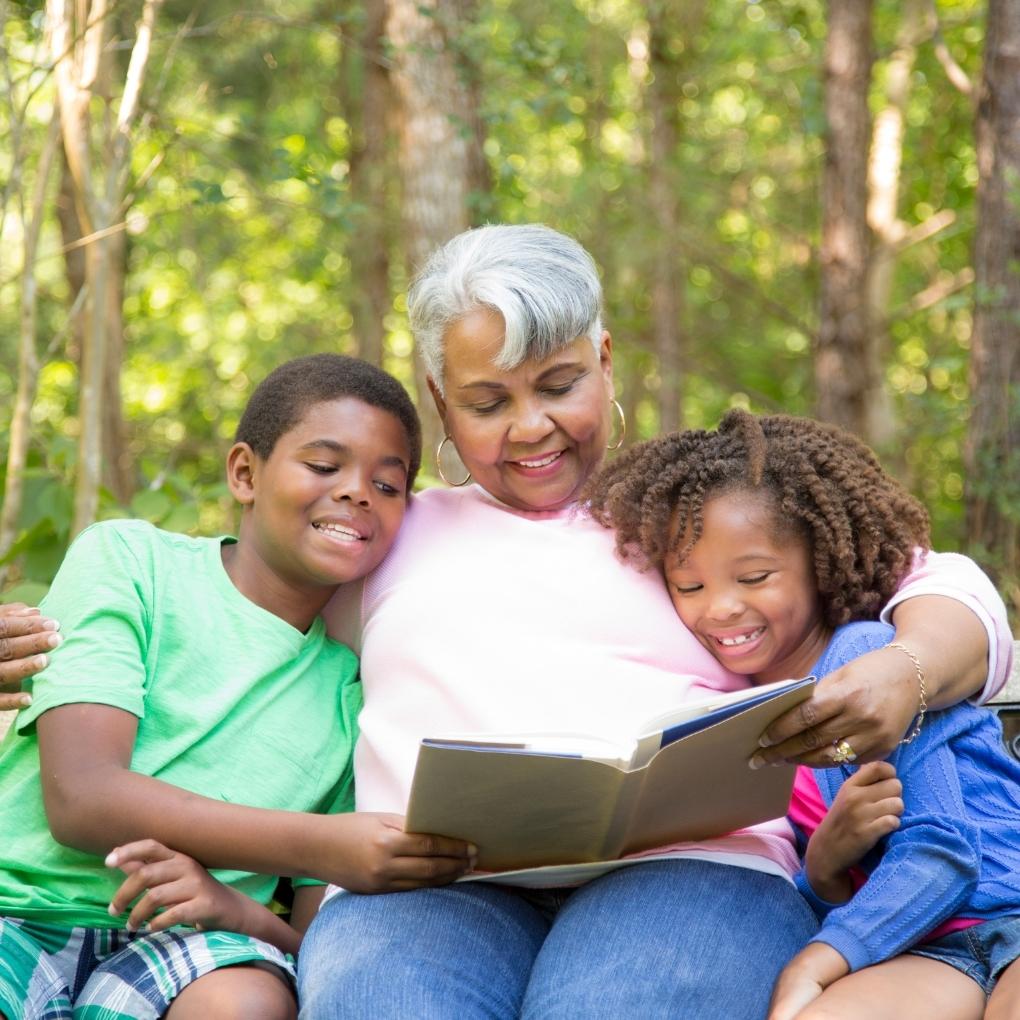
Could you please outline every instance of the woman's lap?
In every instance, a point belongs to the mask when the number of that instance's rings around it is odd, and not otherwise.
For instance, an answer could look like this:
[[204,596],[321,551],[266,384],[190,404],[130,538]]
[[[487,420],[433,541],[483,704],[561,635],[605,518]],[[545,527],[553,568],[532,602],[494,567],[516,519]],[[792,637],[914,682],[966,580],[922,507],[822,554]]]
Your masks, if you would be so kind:
[[573,1016],[697,1017],[701,1020],[759,1020],[764,1016],[773,984],[781,969],[818,929],[814,914],[789,882],[782,878],[742,868],[696,860],[668,860],[624,868],[578,890],[562,908],[532,970],[523,1015],[531,1020]]
[[608,874],[569,894],[552,923],[526,897],[512,890],[478,883],[383,896],[340,896],[325,905],[306,936],[298,966],[303,1018],[321,1020],[339,1015],[388,1017],[457,1018],[647,1017],[689,1015],[708,1020],[756,1020],[763,1016],[776,975],[816,929],[812,913],[790,884],[783,879],[741,868],[687,859],[643,863]]
[[340,894],[324,904],[304,937],[298,965],[301,1018],[328,1020],[341,1016],[381,1018],[414,1017],[423,1020],[517,1016],[533,961],[550,927],[536,909],[512,892],[494,886],[472,883],[418,891],[367,896]]

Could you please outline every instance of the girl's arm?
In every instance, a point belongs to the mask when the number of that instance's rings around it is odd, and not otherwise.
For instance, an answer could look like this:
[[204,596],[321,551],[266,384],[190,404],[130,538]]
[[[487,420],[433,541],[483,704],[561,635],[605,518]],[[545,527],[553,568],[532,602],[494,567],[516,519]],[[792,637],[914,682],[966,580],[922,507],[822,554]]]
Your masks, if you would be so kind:
[[[904,809],[899,828],[888,837],[881,860],[861,889],[846,904],[837,906],[808,895],[816,912],[824,916],[822,927],[813,942],[823,943],[840,953],[852,971],[889,958],[914,945],[967,901],[979,878],[981,833],[969,819],[959,781],[956,758],[950,740],[962,724],[956,711],[930,717],[921,736],[898,755],[895,764],[903,786]],[[819,782],[832,788],[839,780],[836,773],[824,773]]]
[[[1004,604],[986,576],[972,561],[959,555],[930,553],[920,558],[891,603],[891,621],[896,627],[895,640],[911,650],[922,666],[929,709],[946,707],[980,691],[988,698],[1004,684],[1012,662],[1012,643]],[[762,749],[753,760],[754,766],[789,761],[816,766],[832,765],[833,742],[848,740],[860,762],[887,758],[911,726],[919,710],[920,694],[916,667],[901,649],[886,648],[858,658],[827,676],[818,686],[814,697],[777,719],[762,736]]]
[[[205,866],[287,876],[315,877],[357,892],[392,891],[450,882],[473,867],[472,848],[460,841],[436,836],[403,833],[400,816],[372,814],[319,815],[253,808],[204,797],[129,770],[138,720],[131,713],[102,704],[67,704],[42,713],[37,722],[45,810],[53,837],[63,844],[104,856],[113,848],[149,838],[194,858]],[[107,862],[118,866],[115,854]]]

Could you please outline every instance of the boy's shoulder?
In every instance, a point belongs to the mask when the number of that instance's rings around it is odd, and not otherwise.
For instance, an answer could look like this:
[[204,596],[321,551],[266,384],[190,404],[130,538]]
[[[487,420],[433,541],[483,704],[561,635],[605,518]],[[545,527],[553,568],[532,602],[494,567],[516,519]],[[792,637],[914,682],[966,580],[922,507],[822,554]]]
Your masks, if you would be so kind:
[[195,552],[207,548],[209,544],[223,542],[222,538],[198,538],[179,533],[164,530],[145,520],[129,518],[102,521],[92,524],[77,536],[72,546],[82,546],[121,547],[137,553],[143,550],[161,549],[170,552]]
[[867,653],[886,646],[893,638],[895,631],[893,627],[879,621],[856,621],[837,628],[817,663],[813,671],[819,678],[823,677],[846,663]]

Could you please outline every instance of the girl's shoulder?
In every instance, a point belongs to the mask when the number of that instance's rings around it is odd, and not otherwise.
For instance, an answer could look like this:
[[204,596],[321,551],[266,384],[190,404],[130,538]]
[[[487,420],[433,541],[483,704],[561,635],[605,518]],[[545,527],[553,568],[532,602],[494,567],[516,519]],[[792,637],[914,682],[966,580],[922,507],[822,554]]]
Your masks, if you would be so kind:
[[858,621],[843,625],[836,630],[812,671],[819,679],[832,672],[848,662],[870,652],[886,646],[893,638],[895,631],[893,627],[878,621]]

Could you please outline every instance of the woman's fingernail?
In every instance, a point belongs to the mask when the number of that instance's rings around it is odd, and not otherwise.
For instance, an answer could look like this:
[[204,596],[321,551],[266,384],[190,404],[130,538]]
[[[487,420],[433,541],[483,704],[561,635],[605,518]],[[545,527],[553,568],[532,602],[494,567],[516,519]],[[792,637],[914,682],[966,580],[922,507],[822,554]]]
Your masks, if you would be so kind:
[[766,764],[766,760],[761,755],[753,755],[749,760],[748,765],[751,770],[757,770],[761,768]]
[[57,631],[61,628],[59,622],[55,620],[46,618],[41,622],[42,630],[53,631]]
[[113,917],[119,916],[119,911],[115,907],[113,903],[110,903],[108,907],[108,914]]
[[759,740],[759,746],[765,748],[772,746],[773,742],[766,734],[762,734]]
[[32,703],[32,699],[31,695],[24,694],[19,697],[18,702],[19,706],[23,708],[29,707]]
[[129,933],[134,933],[138,930],[136,926],[133,925],[129,922],[125,922],[125,930]]
[[108,867],[116,867],[118,862],[116,851],[112,851],[105,857],[104,864]]
[[47,646],[52,649],[57,648],[63,641],[62,636],[54,632],[47,637]]
[[32,665],[35,670],[44,670],[49,664],[49,658],[45,655],[37,655],[32,660]]

